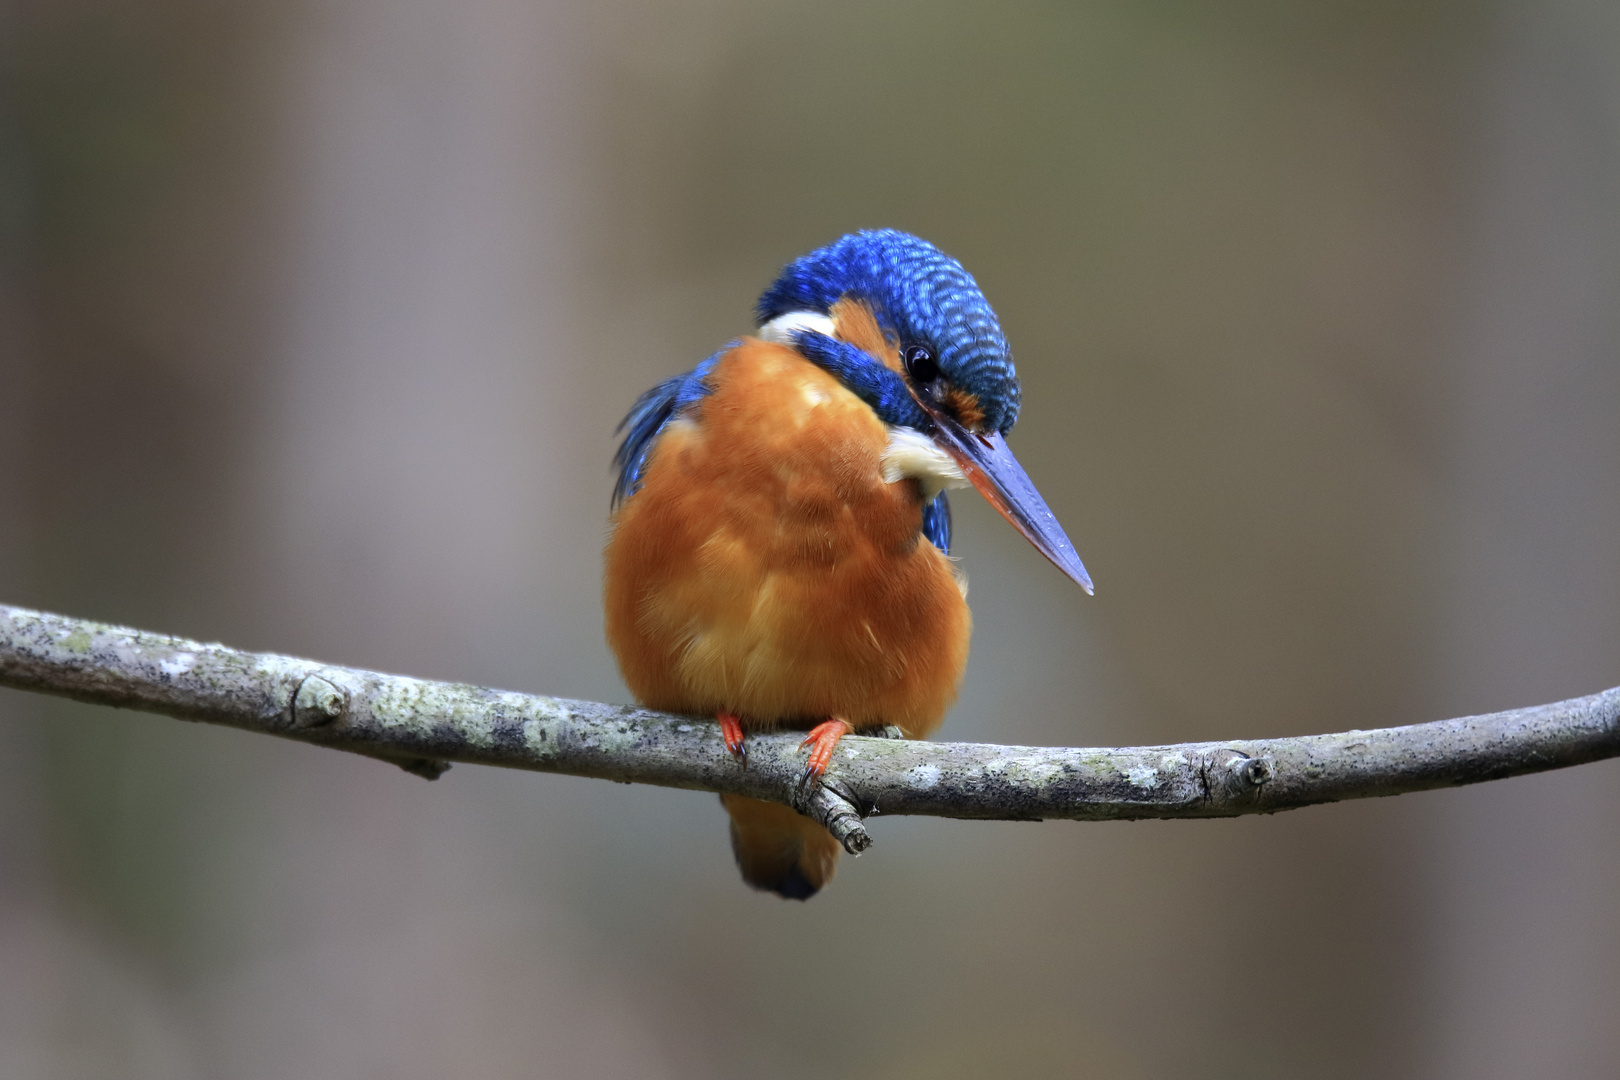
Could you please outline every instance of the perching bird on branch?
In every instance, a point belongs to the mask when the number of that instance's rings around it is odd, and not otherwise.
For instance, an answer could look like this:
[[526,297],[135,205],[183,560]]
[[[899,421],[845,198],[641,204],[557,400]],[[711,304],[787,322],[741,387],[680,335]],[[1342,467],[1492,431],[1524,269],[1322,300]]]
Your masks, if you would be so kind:
[[[1072,545],[1003,440],[1017,418],[1021,392],[1003,330],[972,277],[953,259],[916,236],[885,229],[851,234],[790,264],[757,303],[759,330],[641,396],[621,426],[614,522],[605,565],[606,631],[630,690],[650,709],[715,715],[739,767],[746,767],[746,731],[807,728],[805,782],[818,782],[843,734],[894,727],[909,739],[927,736],[955,698],[967,657],[970,623],[965,584],[948,558],[952,519],[943,489],[970,484],[1088,594],[1092,584]],[[789,898],[807,899],[831,879],[840,846],[820,825],[782,805],[726,795],[734,854],[746,882]]]

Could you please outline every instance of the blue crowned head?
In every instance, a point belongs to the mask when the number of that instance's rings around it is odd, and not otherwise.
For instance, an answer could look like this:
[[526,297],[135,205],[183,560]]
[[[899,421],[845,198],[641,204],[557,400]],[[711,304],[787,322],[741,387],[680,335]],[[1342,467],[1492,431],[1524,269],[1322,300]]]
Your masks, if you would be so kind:
[[915,383],[935,385],[966,405],[964,417],[975,430],[1007,432],[1013,427],[1019,412],[1020,388],[1010,350],[995,314],[971,275],[953,258],[918,237],[896,230],[876,230],[853,233],[790,263],[757,303],[760,324],[800,311],[826,315],[837,302],[847,297],[868,303],[882,328],[896,339],[909,374]]

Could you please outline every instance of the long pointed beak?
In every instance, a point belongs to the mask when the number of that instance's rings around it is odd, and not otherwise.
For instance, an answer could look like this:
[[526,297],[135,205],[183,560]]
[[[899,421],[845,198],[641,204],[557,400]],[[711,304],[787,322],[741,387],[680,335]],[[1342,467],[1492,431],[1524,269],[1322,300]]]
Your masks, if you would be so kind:
[[1092,581],[1070,540],[999,432],[980,434],[972,433],[922,393],[913,396],[934,421],[933,440],[952,457],[975,488],[1048,559],[1089,594],[1095,593]]

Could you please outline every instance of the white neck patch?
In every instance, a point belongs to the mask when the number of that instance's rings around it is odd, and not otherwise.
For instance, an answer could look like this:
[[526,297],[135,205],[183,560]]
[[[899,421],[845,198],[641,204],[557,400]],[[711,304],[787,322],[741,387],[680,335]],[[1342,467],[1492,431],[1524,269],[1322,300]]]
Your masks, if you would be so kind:
[[781,345],[794,346],[796,333],[802,330],[808,330],[831,337],[836,335],[836,325],[829,316],[813,311],[795,311],[778,316],[759,328],[757,336],[766,341]]
[[966,487],[969,482],[955,461],[928,436],[913,428],[902,426],[890,426],[889,440],[881,461],[882,476],[886,483],[896,483],[903,479],[914,479],[918,481],[925,501],[931,501],[942,489]]

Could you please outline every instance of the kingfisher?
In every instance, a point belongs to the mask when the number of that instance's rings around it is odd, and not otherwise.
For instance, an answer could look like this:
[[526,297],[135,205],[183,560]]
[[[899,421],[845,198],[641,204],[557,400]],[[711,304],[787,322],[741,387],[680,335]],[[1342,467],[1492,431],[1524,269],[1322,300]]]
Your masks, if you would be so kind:
[[[819,783],[842,736],[856,731],[924,738],[938,727],[957,693],[967,658],[971,624],[965,579],[949,557],[952,525],[946,490],[971,485],[1062,571],[1090,594],[1092,583],[1073,546],[1004,440],[1020,413],[1020,386],[1004,331],[974,279],[957,260],[916,236],[892,229],[855,232],[789,263],[757,302],[758,329],[640,396],[622,423],[604,578],[606,635],[629,689],[646,708],[715,717],[738,767],[747,767],[747,732],[803,729],[804,783]],[[784,805],[723,794],[735,859],[746,883],[789,899],[807,900],[831,879],[841,846],[822,826]]]

